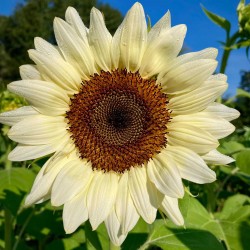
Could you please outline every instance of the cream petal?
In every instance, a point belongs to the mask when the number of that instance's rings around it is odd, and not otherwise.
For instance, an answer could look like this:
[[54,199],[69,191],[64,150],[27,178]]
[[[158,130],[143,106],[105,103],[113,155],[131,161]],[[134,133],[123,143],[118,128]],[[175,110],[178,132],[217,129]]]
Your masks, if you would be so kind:
[[168,107],[172,112],[172,115],[176,115],[187,114],[195,113],[203,110],[210,104],[227,89],[228,85],[227,83],[223,81],[219,81],[209,80],[210,81],[205,81],[201,86],[194,90],[190,92],[170,98],[169,102]]
[[120,223],[118,219],[114,210],[113,208],[109,215],[105,221],[105,225],[107,229],[108,234],[110,239],[114,245],[119,246],[122,244],[125,239],[127,235],[128,234],[120,234]]
[[[25,206],[29,206],[39,201],[50,192],[53,183],[56,177],[61,170],[68,161],[68,157],[57,157],[50,162],[49,165],[52,164],[53,166],[50,171],[45,174],[44,174],[42,178],[36,182],[30,193],[26,198],[25,202]],[[42,171],[46,171],[47,166],[46,168]]]
[[84,24],[76,9],[72,7],[68,7],[65,14],[65,18],[68,23],[72,26],[80,38],[86,43],[87,43],[87,29]]
[[179,209],[178,204],[178,199],[166,196],[165,196],[163,200],[160,208],[168,217],[170,219],[177,225],[184,225],[184,220],[182,215]]
[[215,103],[211,103],[203,112],[204,112],[215,115],[216,116],[226,119],[227,121],[231,121],[238,118],[240,115],[239,111],[238,111],[235,109],[231,108],[219,103],[213,102]]
[[30,106],[24,106],[22,107],[11,111],[5,112],[0,114],[0,123],[7,125],[12,126],[19,122],[27,117],[34,116],[38,115],[39,114],[35,109]]
[[152,76],[157,74],[166,68],[171,64],[173,60],[179,53],[182,47],[184,39],[186,32],[186,25],[179,25],[160,33],[162,34],[153,40],[147,45],[142,61],[140,71],[141,76],[145,78],[149,78]]
[[231,123],[226,120],[212,114],[205,112],[207,111],[203,111],[198,113],[185,115],[179,115],[174,117],[171,121],[171,122],[176,123],[185,123],[202,129],[208,132],[213,135],[216,139],[220,139],[225,137],[232,133],[235,129],[235,128]]
[[207,79],[210,81],[222,81],[226,82],[227,80],[227,76],[224,74],[219,73],[219,74],[212,75]]
[[23,80],[27,80],[31,79],[36,80],[42,80],[41,74],[40,73],[35,65],[23,65],[19,67],[20,75]]
[[56,147],[55,149],[52,145],[37,145],[39,146],[31,145],[25,145],[19,144],[9,153],[8,158],[11,161],[23,161],[35,159],[48,155],[56,151]]
[[121,230],[122,234],[127,234],[136,224],[139,218],[139,216],[134,205],[128,189],[128,174],[126,171],[122,176],[119,181],[118,188],[118,193],[115,204],[115,211],[118,219],[121,225]]
[[78,193],[86,188],[88,184],[91,180],[93,176],[93,171],[89,162],[88,164],[86,159],[81,161],[78,159],[67,163],[63,168],[57,176],[53,184],[52,190],[51,193],[51,202],[53,206],[60,206],[67,202],[77,195]]
[[93,7],[90,14],[90,18],[89,39],[89,44],[92,50],[94,56],[97,63],[100,67],[102,69],[105,71],[110,71],[112,66],[111,56],[110,49],[111,47],[112,37],[105,25],[104,19],[102,14],[100,11]]
[[148,43],[153,42],[151,41],[159,37],[162,33],[171,28],[171,16],[169,11],[167,11],[167,13],[151,28],[148,34]]
[[143,8],[141,4],[137,2],[132,7],[128,12],[125,17],[121,30],[120,45],[120,53],[122,64],[128,71],[135,72],[139,69],[144,51],[147,43],[147,26],[146,22]]
[[157,82],[161,84],[163,91],[168,94],[175,95],[179,95],[184,93],[189,92],[197,88],[213,73],[217,66],[217,61],[210,59],[201,59],[192,61],[182,64],[179,66],[171,69],[162,79],[158,79]]
[[15,141],[23,144],[38,145],[51,144],[55,141],[61,138],[67,132],[66,128],[66,124],[64,121],[64,117],[52,117],[40,115],[36,115],[35,117],[29,117],[17,123],[9,130],[8,134],[9,138]]
[[168,127],[169,135],[168,133],[167,138],[169,145],[176,146],[182,146],[190,149],[197,153],[205,154],[206,153],[218,147],[219,145],[218,141],[209,133],[204,130],[194,126],[188,125],[190,124],[180,123],[170,123]]
[[146,222],[151,224],[155,219],[158,206],[158,205],[155,200],[156,195],[152,193],[152,189],[150,181],[148,180],[146,171],[145,167],[134,167],[136,168],[132,168],[129,172],[128,185],[129,183],[129,191],[138,212]]
[[213,164],[226,165],[235,161],[234,159],[228,156],[222,154],[216,150],[213,150],[202,156],[202,158],[208,163]]
[[151,160],[148,162],[147,167],[147,172],[150,179],[155,185],[158,190],[162,193],[166,195],[170,196],[174,198],[179,198],[183,197],[184,193],[184,190],[179,171],[174,161],[167,154],[163,154],[161,153],[156,156]]
[[74,68],[73,66],[66,62],[60,57],[54,57],[47,55],[35,50],[29,50],[29,55],[32,60],[36,63],[42,76],[45,81],[52,82],[56,84],[63,89],[64,89],[70,93],[75,93],[80,87],[82,82],[81,78],[79,74]]
[[59,18],[54,18],[54,30],[56,39],[59,47],[66,60],[76,68],[84,80],[89,79],[89,76],[96,73],[96,69],[94,65],[94,58],[88,44],[83,41],[77,34],[75,30],[66,22]]
[[104,173],[101,171],[95,171],[89,187],[87,198],[87,204],[89,216],[90,223],[94,231],[99,225],[101,223],[106,219],[110,212],[114,204],[116,197],[118,186],[118,176],[114,173]]
[[72,199],[68,201],[64,204],[63,211],[63,222],[64,228],[67,234],[73,233],[78,227],[88,219],[88,211],[86,203],[87,190],[88,190],[86,187],[85,189]]
[[200,156],[188,148],[176,146],[167,146],[166,151],[173,159],[176,163],[182,178],[199,184],[210,183],[216,180],[216,176],[215,172],[211,170]]
[[119,65],[121,64],[120,59],[121,54],[120,49],[120,42],[122,29],[124,25],[124,20],[119,27],[117,29],[112,39],[111,46],[111,57],[112,61],[113,69],[116,69],[123,66]]
[[34,108],[38,109],[41,113],[54,116],[54,115],[58,115],[65,114],[69,107],[68,105],[69,101],[69,97],[64,92],[61,88],[52,83],[47,82],[38,80],[23,80],[21,81],[16,81],[11,83],[7,86],[9,91],[10,91],[27,99]]
[[207,48],[196,52],[192,52],[180,55],[176,59],[172,61],[170,65],[160,72],[158,76],[158,82],[161,82],[163,76],[170,70],[178,67],[183,64],[193,61],[203,59],[216,59],[216,58],[218,54],[218,50],[214,48]]
[[53,45],[48,42],[42,38],[38,37],[35,37],[34,41],[35,49],[39,52],[45,56],[50,56],[48,57],[59,59],[63,59],[58,49]]

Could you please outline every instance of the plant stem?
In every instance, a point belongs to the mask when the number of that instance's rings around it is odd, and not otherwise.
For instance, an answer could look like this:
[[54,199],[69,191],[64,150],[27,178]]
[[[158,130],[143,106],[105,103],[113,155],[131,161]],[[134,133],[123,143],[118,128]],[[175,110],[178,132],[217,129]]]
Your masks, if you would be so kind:
[[233,36],[228,39],[227,38],[226,44],[224,49],[221,63],[220,72],[221,73],[225,73],[226,68],[227,66],[227,62],[230,54],[232,50],[232,48],[229,48],[233,46],[236,40],[239,36],[239,34],[237,31]]
[[110,248],[108,249],[113,250],[119,250],[122,248],[119,246],[114,245],[110,240]]
[[5,250],[11,250],[12,248],[12,215],[9,209],[5,208],[4,211],[5,227],[5,237],[4,235],[5,243]]

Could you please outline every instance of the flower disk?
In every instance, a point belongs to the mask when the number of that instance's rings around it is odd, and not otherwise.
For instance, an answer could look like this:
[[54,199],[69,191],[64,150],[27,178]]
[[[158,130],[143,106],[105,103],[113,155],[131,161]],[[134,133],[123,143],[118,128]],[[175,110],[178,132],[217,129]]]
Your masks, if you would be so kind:
[[70,109],[67,113],[67,117],[73,139],[79,151],[81,158],[85,158],[92,162],[92,169],[100,169],[106,171],[124,172],[134,166],[139,166],[147,162],[166,145],[166,126],[170,118],[170,115],[166,105],[168,103],[166,94],[162,93],[159,85],[153,80],[142,79],[138,72],[132,73],[125,70],[115,70],[111,72],[106,72],[102,71],[101,74],[96,74],[88,81],[84,82],[78,94],[75,94],[71,100]]

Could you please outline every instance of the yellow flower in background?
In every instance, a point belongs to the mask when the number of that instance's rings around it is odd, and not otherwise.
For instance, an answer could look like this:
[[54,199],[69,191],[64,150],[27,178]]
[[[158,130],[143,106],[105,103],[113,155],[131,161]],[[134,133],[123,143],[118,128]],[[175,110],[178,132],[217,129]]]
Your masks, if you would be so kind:
[[148,33],[143,7],[137,2],[129,11],[113,37],[106,28],[102,14],[99,10],[93,8],[90,15],[90,28],[86,28],[75,9],[70,6],[66,12],[66,21],[59,18],[54,19],[54,31],[58,46],[51,45],[41,38],[35,38],[35,49],[29,51],[29,55],[36,65],[24,65],[20,67],[21,81],[12,82],[7,86],[10,91],[27,99],[30,105],[0,115],[0,122],[12,126],[7,136],[20,144],[8,155],[11,161],[24,161],[52,154],[50,158],[41,169],[25,202],[27,206],[50,199],[53,206],[63,206],[63,219],[65,231],[72,234],[84,221],[89,220],[94,231],[104,221],[112,243],[121,245],[128,233],[136,224],[140,216],[148,223],[153,223],[158,209],[162,210],[176,225],[183,225],[184,221],[178,206],[178,198],[182,198],[184,194],[182,178],[200,184],[213,182],[216,178],[215,174],[206,164],[229,164],[233,159],[220,153],[216,150],[219,144],[218,139],[225,137],[234,131],[234,127],[229,121],[239,117],[239,112],[213,101],[227,89],[226,76],[222,74],[212,75],[217,65],[217,50],[213,48],[178,56],[181,50],[186,32],[186,25],[170,26],[170,15],[168,11]]

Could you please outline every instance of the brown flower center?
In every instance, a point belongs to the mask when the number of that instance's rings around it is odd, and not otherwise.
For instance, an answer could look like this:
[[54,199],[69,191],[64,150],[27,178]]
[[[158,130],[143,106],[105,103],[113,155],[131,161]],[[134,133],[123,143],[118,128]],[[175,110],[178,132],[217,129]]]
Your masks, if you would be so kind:
[[68,120],[71,134],[75,144],[79,151],[81,158],[85,158],[91,161],[93,169],[100,169],[106,171],[114,171],[120,173],[130,169],[132,167],[139,166],[145,163],[162,149],[166,144],[166,127],[170,118],[170,114],[166,105],[168,103],[166,95],[161,90],[154,80],[141,79],[139,72],[133,73],[118,69],[111,72],[101,72],[101,74],[96,74],[88,81],[84,82],[78,94],[75,94],[71,99],[70,109],[67,113],[66,117]]

